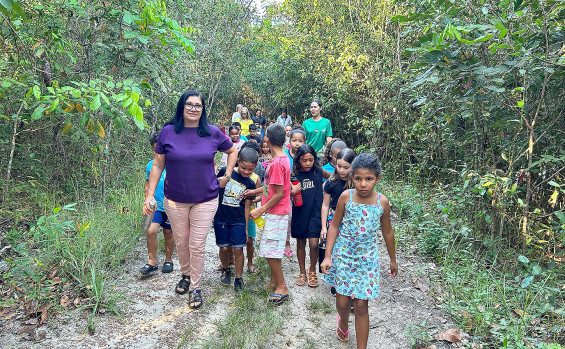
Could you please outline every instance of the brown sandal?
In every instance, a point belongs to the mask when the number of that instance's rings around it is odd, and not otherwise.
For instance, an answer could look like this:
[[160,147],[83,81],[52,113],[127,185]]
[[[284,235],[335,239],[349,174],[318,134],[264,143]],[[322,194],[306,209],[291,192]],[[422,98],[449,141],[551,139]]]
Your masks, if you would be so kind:
[[313,288],[318,286],[319,284],[319,283],[316,272],[314,271],[309,271],[309,275],[308,286]]
[[307,281],[307,278],[305,274],[299,274],[296,279],[296,285],[301,286],[305,286]]

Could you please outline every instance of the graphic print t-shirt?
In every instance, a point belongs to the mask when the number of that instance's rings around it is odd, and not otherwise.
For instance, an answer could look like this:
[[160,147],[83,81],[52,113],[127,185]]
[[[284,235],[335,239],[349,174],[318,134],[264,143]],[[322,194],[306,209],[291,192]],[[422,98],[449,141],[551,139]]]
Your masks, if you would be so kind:
[[[219,200],[218,209],[215,216],[215,220],[231,223],[245,223],[245,200],[253,200],[255,197],[248,197],[243,199],[241,195],[247,189],[256,189],[255,182],[249,177],[244,177],[242,176],[234,170],[232,173],[232,177],[225,188],[220,188],[219,193]],[[224,176],[226,168],[224,166],[217,174],[217,178]]]
[[316,172],[312,169],[307,172],[299,172],[296,176],[302,187],[301,193],[303,202],[303,206],[297,206],[293,205],[292,210],[292,217],[291,228],[293,233],[298,233],[317,232],[321,231],[321,209],[323,198],[322,183],[322,170],[320,169]]

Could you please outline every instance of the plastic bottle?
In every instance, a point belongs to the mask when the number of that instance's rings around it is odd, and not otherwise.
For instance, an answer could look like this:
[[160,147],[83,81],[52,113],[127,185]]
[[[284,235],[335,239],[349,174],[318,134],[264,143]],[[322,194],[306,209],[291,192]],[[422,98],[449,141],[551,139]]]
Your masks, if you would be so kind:
[[142,230],[147,230],[151,224],[156,209],[156,205],[157,206],[155,201],[151,201],[149,204],[150,208],[154,211],[152,213],[145,215],[142,224]]
[[254,220],[253,220],[257,226],[257,227],[261,228],[265,225],[265,221],[263,217],[261,216],[259,216],[259,217]]
[[[301,192],[298,192],[294,197],[294,205],[297,206],[302,206],[303,204],[303,202]],[[291,178],[292,185],[297,185],[301,182],[295,177]]]

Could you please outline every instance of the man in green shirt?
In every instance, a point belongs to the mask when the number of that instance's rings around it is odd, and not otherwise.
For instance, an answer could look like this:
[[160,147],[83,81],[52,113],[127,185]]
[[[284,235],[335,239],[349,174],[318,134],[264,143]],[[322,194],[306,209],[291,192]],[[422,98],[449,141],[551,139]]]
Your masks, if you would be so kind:
[[321,102],[317,100],[313,100],[310,107],[310,110],[312,117],[303,122],[302,127],[306,135],[306,143],[312,146],[316,152],[320,152],[326,143],[332,139],[333,134],[330,120],[322,117],[321,112],[322,106]]

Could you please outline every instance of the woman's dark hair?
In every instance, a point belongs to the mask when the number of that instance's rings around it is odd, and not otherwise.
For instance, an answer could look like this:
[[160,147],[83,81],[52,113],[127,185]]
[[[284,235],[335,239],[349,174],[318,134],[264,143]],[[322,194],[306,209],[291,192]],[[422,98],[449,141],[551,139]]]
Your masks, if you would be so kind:
[[200,98],[202,103],[202,112],[197,129],[197,132],[200,137],[205,137],[211,135],[208,122],[205,104],[205,100],[200,92],[193,90],[188,90],[180,97],[177,104],[176,113],[174,117],[164,125],[174,125],[175,133],[180,133],[184,128],[184,115],[185,103],[188,98],[192,96],[196,96]]
[[[344,148],[338,153],[336,157],[336,161],[341,159],[345,161],[350,164],[352,164],[353,160],[356,158],[356,154],[354,150],[349,148]],[[336,168],[329,178],[328,181],[332,181],[339,180],[339,175],[337,171],[337,166]],[[346,181],[346,183],[344,187],[344,189],[348,189],[353,188],[352,176],[350,175]]]
[[150,136],[149,140],[151,145],[152,145],[158,142],[159,137],[159,133],[154,133]]
[[352,175],[356,170],[361,169],[368,169],[373,171],[377,177],[381,174],[381,169],[379,161],[377,155],[368,153],[362,153],[355,158],[352,163],[351,170]]
[[315,174],[321,167],[318,160],[316,152],[312,146],[307,144],[304,144],[298,148],[294,157],[293,163],[292,176],[297,176],[300,171],[300,158],[307,154],[312,154],[314,158],[314,162],[313,169]]
[[313,103],[313,102],[317,103],[320,108],[323,108],[322,102],[321,101],[317,99],[314,99],[310,102]]
[[282,113],[287,113],[287,108],[283,108],[282,111]]

